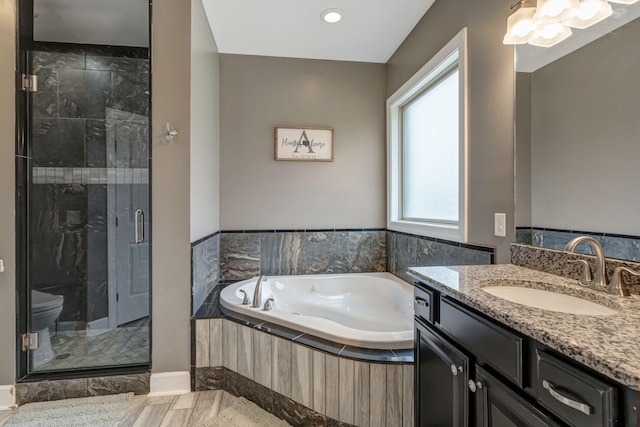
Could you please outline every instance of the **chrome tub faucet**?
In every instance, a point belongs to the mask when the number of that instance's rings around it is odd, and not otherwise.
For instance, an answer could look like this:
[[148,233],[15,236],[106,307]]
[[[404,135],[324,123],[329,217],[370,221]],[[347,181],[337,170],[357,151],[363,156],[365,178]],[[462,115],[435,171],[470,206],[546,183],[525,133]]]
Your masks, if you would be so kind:
[[263,276],[260,276],[255,286],[254,291],[253,302],[251,306],[254,308],[257,308],[261,306],[262,296],[262,283],[267,281],[267,279],[265,275],[261,275]]

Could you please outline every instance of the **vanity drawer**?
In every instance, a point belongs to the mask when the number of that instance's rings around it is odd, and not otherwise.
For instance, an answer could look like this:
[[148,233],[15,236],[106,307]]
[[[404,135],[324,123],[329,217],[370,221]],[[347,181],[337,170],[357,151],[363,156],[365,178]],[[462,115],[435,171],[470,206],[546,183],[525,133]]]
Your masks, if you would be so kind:
[[434,320],[434,309],[433,304],[435,299],[432,291],[420,287],[419,288],[417,284],[414,288],[414,306],[415,316],[419,317],[430,324],[433,324]]
[[492,367],[519,386],[523,388],[523,350],[524,338],[480,316],[457,304],[454,300],[445,297],[440,300],[440,327],[449,334],[452,338],[477,357],[479,362]]
[[537,401],[564,421],[573,426],[587,427],[594,426],[613,426],[617,417],[617,400],[616,389],[594,377],[589,373],[574,367],[538,348],[536,352],[537,376]]

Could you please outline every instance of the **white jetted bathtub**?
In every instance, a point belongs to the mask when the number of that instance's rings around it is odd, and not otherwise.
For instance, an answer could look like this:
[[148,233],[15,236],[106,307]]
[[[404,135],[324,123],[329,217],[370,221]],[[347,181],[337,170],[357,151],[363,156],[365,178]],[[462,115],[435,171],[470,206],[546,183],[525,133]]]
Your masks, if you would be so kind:
[[[244,291],[252,301],[258,277],[230,285],[223,289],[220,296],[221,305],[229,310],[305,333],[347,345],[373,349],[405,349],[413,347],[413,287],[389,273],[360,273],[354,274],[305,275],[295,276],[266,276],[262,283],[260,307],[255,309],[250,305],[242,305]],[[267,298],[273,298],[273,308],[268,311],[263,310]]]

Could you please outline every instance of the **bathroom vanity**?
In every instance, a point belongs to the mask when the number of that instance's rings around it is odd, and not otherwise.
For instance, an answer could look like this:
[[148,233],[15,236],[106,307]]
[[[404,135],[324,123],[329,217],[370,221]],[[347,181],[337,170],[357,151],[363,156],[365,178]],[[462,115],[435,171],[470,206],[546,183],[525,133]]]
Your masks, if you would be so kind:
[[[513,265],[422,267],[408,269],[415,282],[415,396],[416,426],[563,426],[640,426],[638,411],[640,407],[640,296],[616,297],[582,288],[573,280]],[[613,313],[607,316],[574,314],[539,309],[513,303],[488,293],[482,288],[509,283],[531,288],[543,288],[597,302],[611,308]]]

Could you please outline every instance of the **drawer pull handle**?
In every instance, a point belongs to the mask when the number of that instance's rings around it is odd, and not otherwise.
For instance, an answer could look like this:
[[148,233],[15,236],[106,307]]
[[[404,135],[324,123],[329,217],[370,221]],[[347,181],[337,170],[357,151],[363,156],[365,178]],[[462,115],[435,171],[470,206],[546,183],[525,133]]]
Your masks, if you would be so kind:
[[567,406],[577,410],[587,415],[591,415],[591,411],[590,407],[586,404],[573,400],[561,394],[555,390],[553,384],[552,384],[545,380],[543,380],[543,388],[547,390],[552,397],[561,403]]
[[415,300],[416,304],[417,304],[424,307],[428,307],[429,305],[428,301],[424,299],[419,297],[415,297]]

